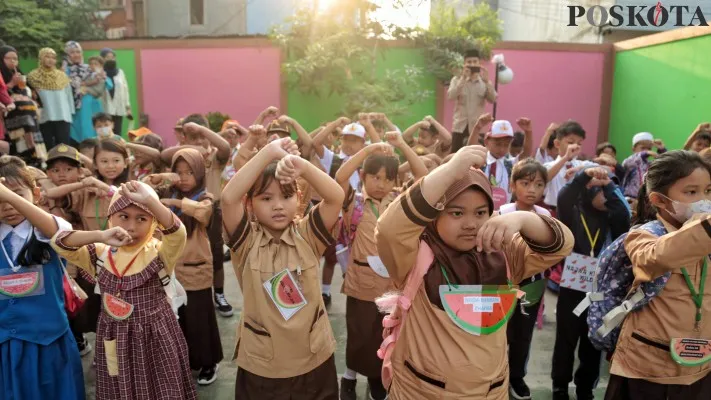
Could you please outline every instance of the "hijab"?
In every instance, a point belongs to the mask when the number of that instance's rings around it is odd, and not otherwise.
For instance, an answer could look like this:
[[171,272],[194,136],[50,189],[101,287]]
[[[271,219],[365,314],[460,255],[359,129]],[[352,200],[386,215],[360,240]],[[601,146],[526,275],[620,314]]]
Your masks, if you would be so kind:
[[[436,307],[443,309],[439,291],[440,285],[451,283],[456,285],[489,284],[506,284],[505,258],[503,253],[492,253],[488,254],[479,252],[474,248],[468,251],[459,251],[447,245],[437,232],[435,220],[427,225],[421,239],[427,243],[434,253],[434,261],[424,279],[426,292],[429,300]],[[479,170],[469,170],[466,176],[454,183],[446,192],[443,199],[445,207],[449,202],[468,189],[473,188],[481,191],[488,199],[490,216],[493,211],[493,198],[491,192],[491,185],[483,172]]]
[[[81,107],[83,94],[81,90],[82,83],[90,77],[92,72],[88,64],[84,64],[83,59],[78,63],[72,63],[67,57],[67,69],[66,73],[69,77],[73,90],[74,95],[75,107],[78,111]],[[75,41],[68,41],[65,46],[65,53],[68,55],[71,50],[78,49],[79,51],[83,51],[81,45]]]
[[[2,78],[5,83],[9,83],[12,80],[15,73],[16,72],[7,67],[4,62],[4,58],[7,54],[12,52],[17,53],[16,49],[10,46],[2,46],[0,49],[0,71]],[[17,72],[21,73],[18,67]]]
[[[117,66],[116,60],[105,60],[104,66],[104,70],[106,73],[106,75],[110,82],[107,86],[107,89],[112,99],[115,93],[115,86],[114,77],[118,74],[119,70]],[[100,52],[100,56],[105,59],[108,54],[114,54],[115,57],[115,52],[110,48],[103,48]]]
[[[178,161],[185,161],[191,169],[196,181],[196,186],[191,192],[185,193],[176,188],[172,189],[171,198],[178,199],[188,198],[196,201],[200,201],[206,197],[211,198],[211,196],[205,192],[205,180],[206,170],[204,158],[198,150],[191,148],[186,148],[180,150],[173,155],[171,167],[171,171],[175,172]],[[188,237],[191,237],[194,230],[198,225],[198,222],[192,217],[180,212],[177,209],[172,211],[177,214],[185,226]]]
[[[120,191],[115,192],[110,202],[108,211],[109,223],[109,228],[113,227],[111,221],[110,217],[114,214],[130,206],[135,206],[141,209],[150,215],[153,219],[151,227],[148,234],[133,246],[124,246],[120,248],[131,254],[136,254],[136,252],[150,242],[153,238],[154,233],[158,227],[158,223],[153,213],[145,205],[134,201],[129,198],[122,195]],[[159,198],[157,194],[151,187],[144,183],[139,181],[135,182],[148,189],[152,197],[156,199]],[[117,258],[117,263],[124,263]]]
[[44,66],[43,61],[49,55],[56,54],[54,50],[50,48],[44,48],[39,51],[38,61],[39,59],[39,67],[28,74],[27,79],[27,84],[36,90],[61,90],[71,83],[70,82],[67,76],[55,66],[47,67]]

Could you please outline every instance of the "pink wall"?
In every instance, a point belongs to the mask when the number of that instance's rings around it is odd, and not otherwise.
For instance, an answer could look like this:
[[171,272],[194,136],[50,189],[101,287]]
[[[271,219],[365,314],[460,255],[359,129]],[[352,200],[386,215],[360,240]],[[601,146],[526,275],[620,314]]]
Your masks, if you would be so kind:
[[[560,122],[570,119],[578,121],[587,132],[582,152],[588,155],[593,155],[597,142],[599,116],[601,105],[604,53],[513,50],[494,50],[493,54],[504,53],[506,63],[514,72],[514,80],[506,85],[499,85],[499,100],[496,118],[509,120],[516,129],[515,120],[521,117],[529,117],[534,123],[534,148],[538,146],[547,126],[553,121]],[[444,98],[444,119],[447,127],[451,129],[454,102]],[[486,65],[493,80],[493,66]],[[493,105],[488,105],[487,109],[490,113]]]
[[177,119],[192,113],[206,113],[216,111],[226,114],[239,121],[245,126],[249,126],[259,113],[268,106],[279,106],[281,93],[280,82],[280,49],[272,47],[246,47],[248,48],[170,49],[141,50],[141,65],[143,93],[143,111],[149,115],[151,129],[162,136],[167,146],[176,144],[173,128]]

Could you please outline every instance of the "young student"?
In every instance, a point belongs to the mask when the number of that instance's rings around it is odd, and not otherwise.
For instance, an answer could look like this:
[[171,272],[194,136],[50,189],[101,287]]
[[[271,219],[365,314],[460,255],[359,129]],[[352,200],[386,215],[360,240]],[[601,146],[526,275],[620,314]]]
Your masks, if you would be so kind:
[[163,143],[161,137],[153,133],[149,133],[138,137],[132,142],[126,143],[127,148],[133,152],[133,159],[130,176],[134,180],[141,180],[151,174],[162,172],[161,152],[163,151]]
[[544,165],[555,160],[559,156],[558,148],[555,147],[556,131],[559,126],[556,122],[550,124],[546,130],[544,135],[542,138],[538,149],[536,149],[535,158],[539,162]]
[[[326,248],[335,242],[331,232],[337,222],[345,196],[339,185],[320,169],[298,156],[296,144],[288,137],[271,142],[241,168],[222,193],[224,230],[232,253],[232,263],[244,297],[244,303],[238,330],[239,340],[235,352],[238,368],[236,383],[236,399],[288,398],[294,393],[302,393],[304,399],[337,399],[338,385],[334,357],[335,342],[319,289],[319,261]],[[298,206],[295,179],[301,175],[324,199],[297,222],[293,221]],[[263,126],[252,126],[251,131],[265,131]]]
[[[406,130],[402,135],[405,141],[412,147],[420,146],[424,148],[428,154],[434,154],[441,158],[446,157],[451,151],[451,147],[452,137],[450,132],[431,116],[426,116],[422,121],[417,123]],[[419,136],[415,139],[413,136],[416,130]]]
[[[575,239],[573,259],[578,255],[597,257],[613,240],[630,229],[630,211],[625,200],[618,191],[615,183],[611,180],[609,171],[603,167],[587,167],[576,174],[560,191],[558,197],[557,218],[571,230]],[[574,315],[573,310],[585,297],[587,293],[566,287],[561,282],[556,311],[556,337],[553,358],[552,375],[554,400],[568,400],[568,386],[571,381],[575,382],[577,400],[593,400],[593,391],[598,381],[601,361],[601,352],[593,347],[588,337],[587,310],[578,317]],[[573,375],[576,347],[580,363],[574,377]]]
[[99,112],[92,116],[92,123],[95,130],[97,134],[97,139],[101,140],[104,139],[112,138],[117,140],[124,141],[124,139],[118,135],[115,135],[113,130],[114,124],[112,117],[108,114],[103,112]]
[[[191,114],[182,120],[183,124],[181,131],[184,139],[183,144],[187,146],[192,146],[203,149],[207,152],[205,164],[206,170],[206,191],[216,197],[222,192],[222,173],[229,159],[231,151],[229,143],[218,134],[209,129],[208,120],[201,114]],[[219,200],[215,200],[213,214],[208,230],[213,258],[214,300],[215,306],[219,314],[223,317],[229,317],[233,315],[233,308],[227,301],[224,294],[224,255],[223,251],[224,243],[221,232],[222,220],[222,211]],[[182,147],[173,147],[162,151],[162,158],[167,164],[171,163],[174,153]]]
[[612,359],[606,399],[655,400],[703,400],[711,397],[711,364],[706,360],[694,366],[683,366],[673,360],[670,350],[670,341],[675,338],[694,338],[706,341],[711,337],[711,287],[707,273],[708,255],[711,244],[711,168],[696,153],[688,151],[671,151],[660,156],[651,163],[638,198],[636,223],[660,220],[668,233],[660,237],[643,230],[631,230],[623,244],[631,262],[636,284],[650,281],[666,273],[671,273],[665,287],[648,305],[628,315],[624,320]]
[[[522,307],[515,307],[507,328],[507,337],[509,348],[508,356],[509,364],[509,389],[512,397],[519,400],[531,398],[530,390],[525,382],[526,370],[534,328],[538,315],[546,285],[546,279],[544,273],[540,273],[525,279],[518,284],[526,294],[526,300],[529,304]],[[511,182],[512,202],[501,206],[499,213],[503,215],[516,211],[527,211],[550,217],[550,212],[544,208],[535,205],[542,200],[547,178],[547,170],[542,164],[532,158],[528,158],[515,164],[512,171]]]
[[[379,217],[402,191],[394,188],[397,177],[399,160],[393,153],[393,148],[401,151],[410,164],[415,180],[427,175],[427,169],[413,149],[409,147],[400,133],[390,132],[385,135],[388,143],[381,142],[368,145],[343,164],[336,175],[336,180],[348,195],[344,204],[343,221],[346,233],[355,231],[355,236],[350,244],[350,257],[344,284],[344,293],[347,297],[346,310],[347,337],[346,350],[346,371],[341,380],[340,395],[341,400],[356,400],[356,372],[368,377],[370,399],[383,400],[387,394],[381,379],[382,360],[378,358],[377,352],[382,342],[382,316],[374,300],[386,293],[391,287],[390,280],[379,258],[375,241],[375,226]],[[354,188],[350,186],[349,177],[362,166],[361,172],[363,187],[362,194],[357,194]],[[356,226],[352,226],[354,213],[361,214]]]
[[94,160],[94,151],[99,141],[95,138],[86,139],[79,143],[78,149],[81,154],[90,160]]
[[509,147],[509,155],[512,157],[517,157],[521,154],[523,150],[523,146],[525,135],[522,131],[515,131],[513,139]]
[[[3,322],[0,328],[0,375],[3,383],[0,387],[0,399],[47,399],[54,398],[83,400],[85,395],[82,365],[72,333],[69,328],[64,305],[63,278],[63,268],[58,256],[50,247],[48,243],[58,230],[71,229],[71,225],[60,218],[53,216],[36,206],[40,196],[40,191],[23,161],[17,157],[1,156],[0,162],[0,243],[3,253],[0,257],[0,277],[7,294],[14,287],[12,296],[0,295],[0,318]],[[12,280],[23,280],[27,283],[40,281],[37,285],[31,287],[12,285]]]
[[[511,199],[511,188],[509,181],[513,165],[519,160],[519,156],[511,157],[508,154],[510,145],[513,139],[514,131],[509,121],[501,120],[497,120],[492,123],[491,130],[487,134],[484,140],[485,145],[488,151],[486,165],[484,169],[485,174],[488,176],[492,186],[492,193],[494,197],[494,211],[498,211],[499,207],[504,204],[509,203]],[[520,118],[517,122],[519,126],[525,133],[525,137],[522,155],[526,158],[530,153],[532,132],[531,121],[525,118]],[[474,144],[473,133],[469,141],[470,144]]]
[[[126,400],[141,397],[168,399],[197,399],[195,385],[190,370],[187,346],[160,279],[159,272],[163,269],[169,276],[183,253],[186,240],[186,230],[178,218],[161,203],[157,195],[148,185],[135,181],[123,184],[110,201],[108,229],[100,231],[66,231],[54,236],[52,246],[61,256],[97,277],[103,306],[96,337],[97,400],[118,399]],[[153,237],[157,229],[161,232],[161,241]]]
[[193,370],[199,370],[198,385],[209,385],[217,379],[218,364],[223,358],[221,341],[212,299],[213,273],[212,255],[207,230],[213,211],[213,196],[206,191],[205,182],[206,170],[203,156],[195,149],[186,148],[174,153],[171,170],[179,179],[170,189],[162,193],[161,202],[178,215],[186,229],[188,237],[183,257],[177,261],[175,270],[177,279],[186,290],[188,300],[187,305],[179,309],[179,322],[188,345],[190,365]]
[[707,148],[711,147],[711,123],[706,122],[698,125],[697,127],[692,133],[687,140],[684,146],[684,150],[689,150],[699,152]]
[[548,170],[548,177],[549,181],[546,187],[544,198],[545,206],[554,213],[557,205],[558,194],[562,188],[578,169],[589,166],[596,165],[591,162],[578,160],[582,144],[585,139],[585,131],[580,124],[572,120],[561,123],[555,131],[555,136],[554,145],[558,152],[558,156],[554,161],[543,164]]
[[466,146],[452,156],[451,160],[434,170],[396,199],[378,219],[376,233],[378,252],[396,288],[402,288],[416,263],[422,246],[428,246],[435,256],[410,306],[406,321],[392,352],[392,383],[389,388],[389,398],[394,400],[413,399],[470,398],[508,399],[508,377],[506,339],[506,315],[500,315],[500,328],[489,332],[477,321],[482,314],[472,314],[464,308],[458,311],[469,316],[462,323],[448,295],[460,297],[459,288],[471,294],[476,288],[468,285],[501,285],[497,296],[515,297],[515,284],[547,268],[569,254],[573,244],[572,233],[555,219],[529,212],[514,212],[492,218],[493,200],[487,176],[479,170],[486,164],[487,150],[481,146]]
[[[631,199],[636,199],[640,188],[643,184],[644,176],[650,163],[649,156],[655,157],[666,152],[666,148],[661,140],[655,140],[652,134],[647,132],[640,132],[633,136],[633,154],[623,161],[622,166],[625,170],[625,176],[623,180],[623,192],[625,196]],[[657,151],[651,151],[656,146]]]
[[620,163],[617,162],[617,154],[615,146],[608,142],[602,142],[596,148],[596,158],[593,160],[600,165],[610,168],[614,173],[619,182],[624,182],[625,170]]

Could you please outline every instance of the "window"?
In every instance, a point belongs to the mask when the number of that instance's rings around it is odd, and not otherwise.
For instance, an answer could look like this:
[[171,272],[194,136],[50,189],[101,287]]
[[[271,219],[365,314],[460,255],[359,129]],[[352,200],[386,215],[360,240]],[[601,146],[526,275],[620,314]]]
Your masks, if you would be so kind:
[[204,0],[190,0],[190,21],[191,25],[204,25]]

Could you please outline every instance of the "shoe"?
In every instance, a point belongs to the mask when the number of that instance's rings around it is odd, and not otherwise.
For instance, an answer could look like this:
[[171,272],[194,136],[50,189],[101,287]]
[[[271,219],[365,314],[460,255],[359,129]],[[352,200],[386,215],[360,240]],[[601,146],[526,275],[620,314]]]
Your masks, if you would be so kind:
[[81,341],[77,341],[77,345],[80,356],[84,356],[88,354],[92,351],[92,347],[90,343],[84,338],[82,336]]
[[353,379],[347,379],[343,377],[341,380],[340,391],[340,400],[357,400],[356,387],[357,380]]
[[213,367],[207,368],[202,368],[198,377],[197,381],[199,385],[209,385],[213,383],[217,378],[217,373],[219,369],[219,364],[215,364]]
[[224,262],[231,261],[231,253],[228,249],[224,254]]
[[531,399],[531,394],[529,388],[523,379],[511,379],[509,385],[509,390],[510,394],[514,399],[521,400],[527,400]]
[[324,304],[326,308],[330,308],[331,303],[332,299],[332,296],[329,294],[322,293],[322,297]]
[[567,388],[554,387],[553,390],[553,400],[569,400],[568,388],[566,387]]
[[576,400],[594,400],[594,396],[592,390],[578,391],[576,389]]
[[369,400],[383,400],[387,399],[387,392],[383,386],[382,382],[379,378],[375,379],[369,378],[368,383],[367,391],[369,395]]
[[221,316],[225,317],[229,317],[233,315],[233,308],[226,300],[224,293],[214,293],[214,301],[218,312]]

